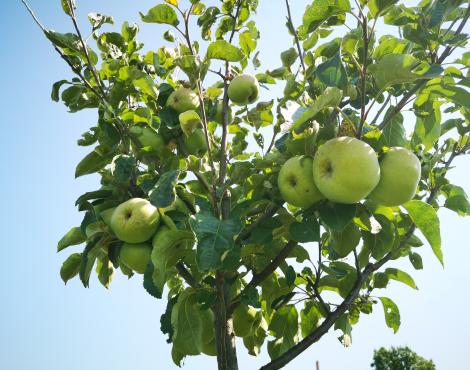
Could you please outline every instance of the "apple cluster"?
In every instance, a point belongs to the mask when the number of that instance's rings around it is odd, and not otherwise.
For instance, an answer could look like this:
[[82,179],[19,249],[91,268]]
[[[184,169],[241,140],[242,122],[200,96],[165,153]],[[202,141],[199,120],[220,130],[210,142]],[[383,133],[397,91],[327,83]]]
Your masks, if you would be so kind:
[[307,208],[325,198],[333,202],[347,204],[354,204],[366,198],[386,206],[398,206],[410,200],[414,197],[421,174],[421,167],[419,159],[408,149],[400,147],[392,147],[382,155],[379,162],[377,154],[370,145],[356,138],[344,136],[329,140],[319,147],[314,157],[304,156],[295,156],[286,161],[279,172],[278,185],[281,195],[286,202],[296,207]]

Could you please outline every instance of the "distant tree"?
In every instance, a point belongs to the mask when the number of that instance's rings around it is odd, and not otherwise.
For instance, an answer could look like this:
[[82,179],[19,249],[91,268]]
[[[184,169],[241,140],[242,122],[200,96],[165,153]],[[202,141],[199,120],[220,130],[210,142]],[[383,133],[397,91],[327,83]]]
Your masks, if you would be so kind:
[[420,356],[409,348],[407,347],[400,347],[388,349],[382,347],[378,350],[374,351],[373,363],[370,366],[377,370],[436,370],[436,367],[432,360],[428,360]]

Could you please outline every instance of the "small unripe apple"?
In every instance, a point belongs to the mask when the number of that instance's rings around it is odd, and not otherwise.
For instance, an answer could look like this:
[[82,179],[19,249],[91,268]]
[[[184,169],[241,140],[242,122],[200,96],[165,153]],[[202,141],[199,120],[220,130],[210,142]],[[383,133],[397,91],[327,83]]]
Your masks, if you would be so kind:
[[313,174],[316,185],[322,194],[328,199],[334,202],[352,204],[360,201],[370,194],[378,183],[380,178],[380,168],[376,153],[367,143],[352,137],[340,137],[328,141],[319,147],[313,162]]
[[416,192],[421,175],[421,166],[418,157],[413,153],[407,149],[400,147],[392,147],[385,153],[380,162],[381,175],[379,183],[369,196],[368,198],[386,206],[398,206],[412,199]]
[[179,118],[180,126],[183,132],[186,136],[190,136],[195,130],[201,126],[201,119],[197,112],[193,110],[190,110],[179,114]]
[[129,130],[129,134],[134,141],[139,144],[143,147],[149,147],[156,153],[161,153],[165,149],[166,145],[165,141],[161,135],[157,133],[154,129],[148,126],[134,125]]
[[323,198],[323,197],[315,184],[312,172],[313,161],[312,158],[305,156],[296,156],[286,161],[279,172],[278,181],[278,187],[282,197],[288,203],[297,207],[308,208]]
[[196,129],[192,134],[188,136],[184,136],[184,143],[187,150],[189,154],[199,157],[203,157],[207,151],[207,147],[204,132],[202,129]]
[[184,87],[180,87],[171,93],[168,98],[166,104],[167,106],[172,108],[178,113],[182,113],[189,110],[197,110],[200,104],[199,99],[196,93],[192,90]]
[[118,239],[128,243],[141,243],[147,241],[154,235],[158,228],[160,220],[160,216],[157,208],[153,206],[150,202],[145,199],[137,198],[133,198],[119,205],[115,210],[111,218],[111,227]]
[[144,274],[147,266],[150,260],[152,248],[149,243],[139,243],[137,244],[123,243],[120,249],[119,256],[120,262],[129,268],[136,272],[140,274]]
[[257,100],[259,93],[259,85],[258,81],[254,76],[248,75],[239,75],[234,78],[230,83],[228,90],[228,95],[232,102],[236,104],[241,106],[246,105],[253,103]]

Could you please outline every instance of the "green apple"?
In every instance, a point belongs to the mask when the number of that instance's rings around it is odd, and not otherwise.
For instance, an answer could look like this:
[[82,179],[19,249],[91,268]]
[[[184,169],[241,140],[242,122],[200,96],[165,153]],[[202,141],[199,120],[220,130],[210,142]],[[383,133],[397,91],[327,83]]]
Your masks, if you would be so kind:
[[257,310],[250,306],[243,305],[239,305],[233,312],[232,316],[233,320],[233,324],[234,330],[236,335],[240,337],[245,337],[251,334],[253,327],[257,317]]
[[213,312],[209,309],[201,309],[200,313],[200,317],[204,328],[205,328],[202,333],[202,344],[201,349],[203,353],[209,356],[216,356],[215,332],[214,327],[214,316]]
[[286,161],[279,172],[278,181],[278,187],[282,197],[288,203],[298,207],[307,208],[323,198],[323,197],[315,184],[312,172],[313,161],[312,158],[305,156],[295,156]]
[[150,259],[152,248],[149,243],[136,243],[138,244],[123,243],[120,249],[119,256],[120,262],[129,268],[136,272],[140,274],[144,274],[147,266]]
[[179,114],[179,118],[180,126],[183,132],[186,136],[190,136],[197,128],[201,127],[201,119],[197,112],[193,110],[190,110]]
[[160,220],[160,216],[157,208],[152,205],[149,201],[139,198],[133,198],[119,205],[115,210],[111,218],[111,227],[118,239],[128,243],[141,243],[150,239],[156,233]]
[[204,156],[207,151],[207,147],[204,133],[202,129],[196,129],[192,134],[188,136],[184,136],[184,143],[187,150],[189,154],[199,157]]
[[254,76],[250,75],[239,75],[234,78],[230,83],[228,90],[228,95],[232,102],[236,104],[241,106],[246,105],[253,103],[257,100],[259,93],[259,85],[258,81]]
[[138,143],[141,147],[151,147],[153,151],[159,154],[166,148],[166,144],[164,138],[160,135],[152,128],[148,126],[134,125],[129,129],[129,133],[130,137],[134,140],[134,143]]
[[167,106],[172,108],[178,113],[182,113],[189,110],[196,110],[200,104],[198,96],[193,90],[184,87],[180,87],[171,93],[168,98],[166,104]]
[[398,206],[412,199],[416,192],[418,183],[421,176],[421,167],[420,162],[416,155],[407,149],[400,147],[391,147],[380,160],[380,166],[381,174],[379,183],[369,196],[370,199],[386,206]]
[[[224,123],[223,122],[223,101],[218,101],[216,104],[215,113],[213,119],[216,122],[220,124]],[[233,117],[232,116],[232,111],[229,105],[228,108],[228,119],[229,125],[231,122]]]
[[376,153],[367,143],[352,137],[339,137],[328,141],[320,146],[313,161],[313,175],[315,183],[322,194],[328,199],[334,202],[349,204],[358,202],[366,197],[378,184],[380,177],[380,168]]

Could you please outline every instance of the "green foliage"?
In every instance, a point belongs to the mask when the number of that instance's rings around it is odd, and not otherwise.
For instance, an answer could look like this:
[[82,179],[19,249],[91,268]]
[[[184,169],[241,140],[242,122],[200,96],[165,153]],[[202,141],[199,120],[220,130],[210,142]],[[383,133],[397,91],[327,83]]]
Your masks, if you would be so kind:
[[[447,179],[455,158],[470,152],[469,52],[453,57],[453,52],[467,46],[468,35],[464,32],[469,12],[466,1],[423,1],[411,8],[405,1],[383,0],[352,2],[345,0],[308,0],[300,26],[288,13],[286,32],[293,36],[292,45],[264,68],[258,47],[261,36],[253,17],[258,8],[258,0],[225,0],[210,7],[205,1],[165,0],[139,15],[144,23],[165,25],[159,42],[144,46],[138,39],[139,25],[126,22],[117,29],[111,16],[91,12],[87,30],[62,33],[45,29],[45,35],[75,75],[52,84],[51,100],[62,101],[71,113],[93,108],[97,114],[95,122],[76,142],[89,149],[76,167],[75,176],[97,175],[100,185],[77,198],[76,206],[83,216],[81,224],[71,229],[58,243],[58,250],[75,247],[59,271],[64,283],[77,276],[85,287],[91,286],[93,269],[102,285],[108,288],[116,272],[135,279],[133,271],[119,260],[122,242],[109,224],[116,207],[134,197],[150,200],[150,212],[159,212],[161,224],[147,244],[153,247],[143,278],[143,288],[155,298],[169,300],[161,319],[161,329],[172,345],[172,358],[179,367],[186,355],[216,355],[216,333],[231,331],[223,325],[237,307],[252,306],[256,315],[242,342],[252,356],[266,349],[273,361],[268,369],[279,368],[292,359],[292,350],[302,338],[312,344],[331,328],[339,330],[342,344],[351,345],[353,327],[381,301],[387,326],[396,332],[400,325],[399,307],[388,297],[374,298],[376,288],[385,292],[393,280],[417,289],[411,273],[388,266],[389,261],[407,257],[416,271],[423,268],[423,258],[415,251],[426,242],[442,264],[444,257],[438,211],[441,206],[462,216],[470,215],[470,204],[463,188]],[[371,156],[379,158],[392,147],[405,147],[416,155],[421,165],[421,176],[414,199],[398,207],[386,207],[366,198],[355,204],[343,204],[323,199],[304,209],[285,203],[277,184],[280,167],[295,154],[314,158],[320,145],[338,136],[354,136],[370,145]],[[233,79],[243,74],[252,84],[271,89],[257,100],[241,88],[242,106],[236,106],[227,91]],[[186,105],[200,117],[189,129],[181,126],[179,115]],[[76,21],[75,1],[61,1],[64,16]],[[399,368],[385,359],[376,369]],[[381,34],[382,23],[389,25],[390,34]],[[361,169],[351,168],[351,176],[361,176]]]
[[373,364],[372,362],[371,367],[377,370],[437,370],[432,360],[428,360],[420,356],[407,347],[393,347],[390,349],[382,348],[374,351]]

